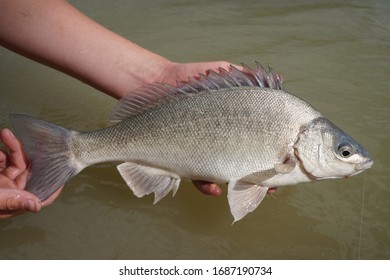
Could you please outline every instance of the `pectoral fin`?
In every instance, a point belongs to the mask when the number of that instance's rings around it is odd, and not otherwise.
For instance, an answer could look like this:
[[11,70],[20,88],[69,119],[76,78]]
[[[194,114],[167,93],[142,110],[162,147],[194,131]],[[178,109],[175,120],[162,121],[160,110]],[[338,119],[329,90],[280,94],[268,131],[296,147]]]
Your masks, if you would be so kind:
[[294,158],[290,157],[286,157],[283,161],[283,162],[278,163],[274,165],[274,168],[277,173],[287,174],[291,172],[295,167],[296,166],[296,162]]
[[254,211],[264,198],[269,188],[240,181],[230,181],[228,185],[228,199],[230,207],[231,212],[234,218],[234,222],[233,223],[243,218],[247,214]]
[[159,169],[145,166],[130,162],[126,162],[117,166],[117,168],[121,175],[129,187],[137,197],[142,197],[151,193],[154,192],[155,196],[154,203],[155,204],[164,197],[172,190],[174,196],[178,189],[181,180],[179,176],[164,170]]
[[239,181],[246,182],[247,182],[249,186],[249,182],[250,183],[253,185],[258,184],[256,185],[261,185],[261,183],[275,176],[278,172],[275,171],[275,169],[268,169],[266,170],[259,171],[248,175],[240,179]]

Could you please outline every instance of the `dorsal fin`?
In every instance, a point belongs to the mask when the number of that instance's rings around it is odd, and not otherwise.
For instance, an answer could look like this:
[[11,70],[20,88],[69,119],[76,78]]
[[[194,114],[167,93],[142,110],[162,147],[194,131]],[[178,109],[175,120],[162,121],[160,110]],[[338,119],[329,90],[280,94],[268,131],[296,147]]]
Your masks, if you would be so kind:
[[117,102],[112,111],[110,117],[110,121],[121,121],[145,111],[159,106],[175,98],[179,95],[194,94],[206,91],[211,91],[225,88],[248,87],[253,87],[277,89],[283,90],[283,81],[281,76],[277,74],[269,67],[268,71],[264,69],[260,63],[256,61],[257,68],[254,70],[242,63],[243,71],[231,65],[230,69],[218,68],[219,73],[209,69],[207,75],[199,74],[199,78],[191,77],[186,81],[178,81],[176,86],[155,83],[144,86],[132,92]]

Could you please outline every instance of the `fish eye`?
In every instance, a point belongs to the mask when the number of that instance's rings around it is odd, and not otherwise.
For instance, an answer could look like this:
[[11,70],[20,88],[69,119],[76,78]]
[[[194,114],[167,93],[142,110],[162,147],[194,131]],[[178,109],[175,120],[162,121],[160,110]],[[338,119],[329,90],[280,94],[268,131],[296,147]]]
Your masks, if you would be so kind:
[[346,158],[350,157],[354,152],[352,146],[346,143],[343,143],[338,146],[338,152],[341,157]]

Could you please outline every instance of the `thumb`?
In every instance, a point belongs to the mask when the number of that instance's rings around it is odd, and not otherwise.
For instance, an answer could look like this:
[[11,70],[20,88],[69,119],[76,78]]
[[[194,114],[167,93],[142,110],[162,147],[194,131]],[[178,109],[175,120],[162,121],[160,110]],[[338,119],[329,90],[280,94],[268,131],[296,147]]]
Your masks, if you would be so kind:
[[0,188],[0,211],[5,212],[14,212],[25,211],[38,212],[43,207],[39,199],[30,193],[26,191],[18,189],[12,188]]

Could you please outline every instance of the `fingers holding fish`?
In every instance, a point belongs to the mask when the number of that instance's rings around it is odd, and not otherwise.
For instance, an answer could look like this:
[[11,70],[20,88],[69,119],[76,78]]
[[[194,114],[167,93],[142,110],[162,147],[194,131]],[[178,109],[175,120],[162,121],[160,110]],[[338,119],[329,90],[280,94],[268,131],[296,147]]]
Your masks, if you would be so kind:
[[270,187],[267,192],[268,194],[272,194],[276,193],[277,189],[277,187]]
[[203,193],[207,195],[218,196],[222,194],[222,190],[221,189],[217,184],[210,182],[198,180],[196,180],[192,182],[198,190]]
[[[28,174],[28,163],[23,151],[21,143],[19,141],[9,129],[4,129],[1,131],[0,138],[1,142],[6,146],[7,151],[0,151],[0,218],[8,218],[26,212],[38,212],[42,209],[43,204],[39,198],[25,190]],[[59,194],[61,189],[45,201],[45,206],[51,204]]]
[[9,178],[13,180],[19,176],[26,169],[28,164],[23,152],[22,146],[20,142],[16,138],[12,132],[8,129],[3,129],[0,136],[1,140],[8,149],[8,153],[2,152],[1,151],[0,168],[3,170],[0,170],[2,172]]
[[[201,192],[207,195],[218,196],[222,195],[222,191],[220,187],[216,184],[211,182],[198,180],[193,180],[195,181],[192,181],[196,188]],[[267,192],[268,194],[272,194],[276,193],[277,189],[277,187],[270,187]]]

